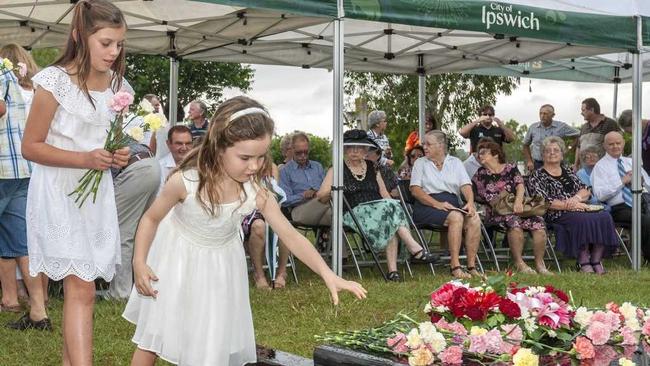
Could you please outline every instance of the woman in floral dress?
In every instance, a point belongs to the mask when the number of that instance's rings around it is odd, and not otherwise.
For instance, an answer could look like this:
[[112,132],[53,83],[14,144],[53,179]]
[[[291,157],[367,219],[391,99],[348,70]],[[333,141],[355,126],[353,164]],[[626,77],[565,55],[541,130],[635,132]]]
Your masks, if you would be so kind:
[[486,204],[486,225],[497,225],[507,230],[508,241],[515,266],[519,272],[532,274],[536,272],[523,261],[522,254],[525,240],[524,231],[530,232],[533,238],[533,247],[535,266],[538,274],[552,274],[545,266],[544,260],[546,237],[545,225],[543,218],[536,216],[524,218],[518,215],[523,211],[523,203],[525,190],[524,181],[516,166],[505,162],[505,155],[499,144],[492,142],[484,142],[477,147],[478,159],[482,166],[471,179],[476,188],[478,196],[485,202],[490,202],[496,198],[504,191],[515,195],[514,214],[498,215],[490,206]]

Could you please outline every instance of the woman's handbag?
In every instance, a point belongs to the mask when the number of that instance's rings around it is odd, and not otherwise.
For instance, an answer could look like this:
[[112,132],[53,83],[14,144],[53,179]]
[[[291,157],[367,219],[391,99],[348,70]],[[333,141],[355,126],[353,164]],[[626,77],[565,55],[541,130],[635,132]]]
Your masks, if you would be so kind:
[[[524,197],[523,206],[523,211],[517,215],[521,217],[543,216],[550,205],[545,200],[542,196],[538,195],[531,197]],[[497,197],[490,201],[490,205],[497,215],[509,215],[514,213],[515,194],[502,191]]]

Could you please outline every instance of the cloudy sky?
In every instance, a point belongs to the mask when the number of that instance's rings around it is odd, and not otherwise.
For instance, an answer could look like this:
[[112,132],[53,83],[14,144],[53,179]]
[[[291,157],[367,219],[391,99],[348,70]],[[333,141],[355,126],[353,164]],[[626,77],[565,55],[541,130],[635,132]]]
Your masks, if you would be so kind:
[[[332,138],[332,73],[321,69],[303,69],[292,67],[256,65],[254,83],[249,95],[263,103],[270,111],[277,124],[277,131],[280,135],[298,129],[317,135]],[[580,112],[580,102],[587,97],[595,97],[599,102],[603,113],[611,117],[613,105],[613,85],[606,84],[567,82],[527,79],[521,79],[521,84],[510,96],[499,95],[495,107],[497,116],[504,120],[512,118],[522,123],[530,124],[538,120],[538,109],[542,104],[549,103],[555,106],[556,118],[573,125],[580,125],[583,121]],[[624,109],[631,108],[631,84],[622,84],[619,88],[618,113]],[[645,85],[643,92],[644,97],[650,92],[650,85]],[[650,105],[646,105],[642,115],[647,116],[650,111]],[[237,92],[229,91],[226,96],[235,96]]]

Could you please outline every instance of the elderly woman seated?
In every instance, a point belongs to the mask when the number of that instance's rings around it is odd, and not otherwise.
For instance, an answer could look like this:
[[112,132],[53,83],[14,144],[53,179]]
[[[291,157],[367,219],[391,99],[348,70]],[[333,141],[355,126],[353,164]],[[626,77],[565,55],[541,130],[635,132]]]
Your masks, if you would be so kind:
[[586,204],[592,194],[589,190],[571,170],[562,164],[565,150],[565,145],[562,139],[551,135],[542,141],[542,148],[543,166],[532,173],[528,181],[528,186],[530,194],[540,194],[551,204],[545,216],[546,222],[553,225],[556,235],[556,248],[568,257],[577,258],[580,271],[601,274],[605,273],[601,261],[607,250],[616,248],[618,241],[611,215],[603,211],[591,212],[591,206]]
[[522,255],[524,244],[524,231],[530,232],[533,238],[533,249],[536,271],[541,274],[552,274],[545,267],[544,259],[546,239],[545,223],[542,217],[536,216],[524,218],[519,215],[523,212],[523,205],[525,188],[523,179],[515,165],[506,163],[505,155],[500,145],[494,142],[479,143],[477,150],[477,155],[482,167],[478,169],[472,179],[477,191],[478,197],[489,203],[499,196],[502,191],[516,195],[512,214],[502,215],[497,214],[490,206],[486,204],[486,223],[493,225],[498,225],[507,230],[508,241],[516,269],[520,272],[533,274],[536,272],[524,262]]
[[[446,150],[447,142],[446,136],[442,131],[432,130],[425,135],[424,140],[425,156],[415,161],[412,172],[410,186],[411,192],[416,199],[413,211],[413,218],[416,223],[442,225],[447,226],[447,239],[451,258],[450,263],[452,276],[459,278],[467,278],[480,275],[475,266],[476,257],[480,238],[480,220],[475,210],[473,193],[470,179],[462,163],[458,158],[448,155]],[[460,264],[460,251],[463,232],[465,230],[465,244],[467,256],[467,267],[468,273],[463,270]],[[462,205],[459,200],[461,193],[467,203]]]
[[[398,202],[390,198],[383,181],[372,162],[364,159],[369,148],[373,147],[367,136],[366,132],[362,130],[349,130],[344,135],[344,147],[345,159],[343,180],[344,194],[353,212],[374,250],[386,250],[388,272],[388,279],[392,281],[400,281],[400,277],[397,271],[397,235],[402,239],[411,255],[411,261],[425,263],[434,263],[438,257],[425,251],[412,236],[408,228],[407,216]],[[321,202],[327,202],[330,198],[333,175],[333,171],[330,167],[325,177],[317,196]],[[359,231],[346,207],[344,209],[343,223],[358,232]]]
[[[590,188],[592,187],[591,176],[594,167],[599,160],[603,153],[602,149],[595,145],[591,145],[584,149],[585,150],[580,150],[580,162],[582,162],[582,168],[576,172],[577,176],[583,184]],[[593,194],[588,202],[591,204],[603,204]],[[609,207],[605,204],[606,210],[609,210]]]

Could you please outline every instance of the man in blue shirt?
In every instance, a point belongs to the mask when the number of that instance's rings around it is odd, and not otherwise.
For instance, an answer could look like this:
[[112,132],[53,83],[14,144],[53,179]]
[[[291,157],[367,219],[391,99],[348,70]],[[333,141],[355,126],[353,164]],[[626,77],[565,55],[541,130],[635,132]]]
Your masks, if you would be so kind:
[[280,171],[280,178],[279,185],[287,193],[287,200],[281,205],[290,211],[292,220],[296,223],[312,226],[331,226],[331,209],[329,206],[319,202],[315,195],[322,183],[325,175],[324,169],[320,163],[316,161],[309,160],[309,138],[304,132],[296,132],[292,138],[293,160],[286,163]]

